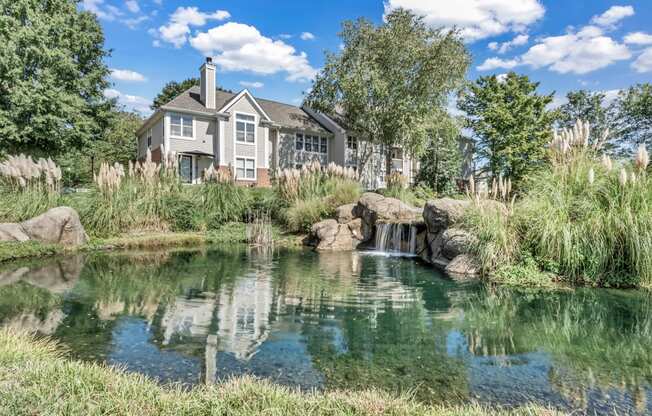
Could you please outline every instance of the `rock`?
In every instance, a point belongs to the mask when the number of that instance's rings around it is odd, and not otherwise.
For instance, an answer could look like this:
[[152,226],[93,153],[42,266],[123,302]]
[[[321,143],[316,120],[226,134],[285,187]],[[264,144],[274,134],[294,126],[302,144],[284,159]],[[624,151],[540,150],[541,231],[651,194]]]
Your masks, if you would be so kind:
[[330,219],[319,222],[313,225],[311,232],[313,239],[316,243],[316,250],[346,251],[355,249],[360,242],[360,239],[356,238],[348,224],[340,224],[335,220]]
[[462,217],[466,209],[470,207],[471,202],[467,200],[459,200],[448,198],[439,199],[428,201],[424,207],[423,216],[430,233],[437,233],[445,229],[458,222]]
[[337,221],[343,224],[348,223],[356,218],[354,211],[356,204],[348,204],[338,207],[336,210],[335,216]]
[[379,194],[369,192],[363,194],[359,200],[353,212],[355,217],[362,219],[362,232],[364,237],[364,241],[368,241],[374,236],[374,227],[377,221],[381,221],[387,223],[401,222],[402,223],[416,223],[422,221],[422,210],[412,207],[395,198],[385,197]]
[[445,257],[451,260],[460,255],[469,253],[472,246],[476,241],[476,238],[468,232],[464,230],[456,228],[449,228],[441,233],[441,254]]
[[451,260],[445,268],[445,270],[449,276],[455,279],[470,279],[479,277],[480,273],[480,267],[476,259],[472,256],[468,254],[461,254]]
[[358,240],[361,241],[363,240],[362,225],[362,219],[358,218],[348,222],[347,226],[348,226],[351,232],[353,237]]
[[0,241],[16,241],[23,242],[29,240],[29,236],[25,233],[20,224],[12,223],[4,223],[0,225]]
[[77,213],[74,209],[67,207],[58,207],[52,209],[41,215],[19,224],[0,224],[0,241],[21,241],[34,240],[46,243],[56,243],[66,245],[79,245],[88,242],[88,237],[80,221]]

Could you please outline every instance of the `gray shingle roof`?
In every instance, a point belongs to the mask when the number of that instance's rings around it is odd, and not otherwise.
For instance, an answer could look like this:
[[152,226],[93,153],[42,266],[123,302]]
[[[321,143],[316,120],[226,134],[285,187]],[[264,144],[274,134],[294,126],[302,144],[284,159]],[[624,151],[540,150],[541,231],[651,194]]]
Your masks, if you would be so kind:
[[[311,131],[328,133],[329,131],[302,109],[299,107],[270,100],[254,97],[273,122],[289,128],[306,129]],[[200,91],[197,85],[185,91],[164,106],[199,112],[213,113],[216,111],[207,109],[200,101]],[[221,90],[216,90],[216,109],[220,109],[237,94]]]

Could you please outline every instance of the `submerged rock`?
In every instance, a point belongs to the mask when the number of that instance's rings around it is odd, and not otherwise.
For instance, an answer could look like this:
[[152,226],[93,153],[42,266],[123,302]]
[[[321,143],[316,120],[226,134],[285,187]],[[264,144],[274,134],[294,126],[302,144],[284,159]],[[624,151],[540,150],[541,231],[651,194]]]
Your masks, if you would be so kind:
[[10,223],[0,224],[0,241],[25,241],[32,240],[47,243],[56,243],[70,246],[83,244],[88,241],[88,237],[75,210],[69,207],[58,207],[49,210],[43,214],[21,223]]

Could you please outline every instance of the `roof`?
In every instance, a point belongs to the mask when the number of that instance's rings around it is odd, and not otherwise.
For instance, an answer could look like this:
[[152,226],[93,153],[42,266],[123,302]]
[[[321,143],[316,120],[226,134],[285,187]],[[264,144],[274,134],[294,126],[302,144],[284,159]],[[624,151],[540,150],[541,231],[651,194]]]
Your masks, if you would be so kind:
[[[284,127],[291,128],[304,129],[319,132],[330,133],[330,131],[323,126],[300,107],[260,98],[254,97],[258,103],[271,119],[274,122],[279,124]],[[200,91],[199,86],[193,86],[176,97],[164,106],[169,107],[196,112],[214,113],[217,110],[208,109],[204,106],[200,99]],[[216,100],[216,109],[224,107],[237,94],[217,89],[215,94]]]

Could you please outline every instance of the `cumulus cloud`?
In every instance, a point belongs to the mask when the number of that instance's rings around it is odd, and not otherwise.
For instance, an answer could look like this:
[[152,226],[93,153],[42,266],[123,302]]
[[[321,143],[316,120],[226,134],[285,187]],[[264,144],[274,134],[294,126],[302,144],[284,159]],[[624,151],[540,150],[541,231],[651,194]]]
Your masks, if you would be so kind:
[[110,5],[106,5],[103,0],[83,0],[80,4],[81,9],[95,14],[99,19],[110,21],[114,20],[123,14],[119,9],[114,6]]
[[244,87],[247,88],[260,88],[264,87],[264,83],[256,81],[254,82],[244,81],[240,81],[239,84]]
[[632,67],[636,72],[641,73],[652,72],[652,47],[647,49],[632,63]]
[[305,52],[297,52],[295,48],[279,40],[274,40],[264,36],[254,26],[238,23],[230,22],[200,33],[190,39],[190,44],[206,56],[213,56],[213,60],[223,71],[247,71],[259,74],[268,75],[283,72],[287,73],[287,81],[306,81],[312,79],[317,72],[309,63]]
[[504,42],[503,43],[491,42],[488,45],[489,49],[496,51],[500,54],[503,54],[515,47],[525,45],[529,40],[529,36],[526,34],[520,34],[510,41]]
[[148,79],[145,76],[135,71],[123,69],[111,69],[111,78],[122,81],[133,82],[144,82]]
[[167,24],[160,27],[155,33],[160,39],[173,45],[178,49],[187,42],[190,34],[190,27],[193,26],[197,27],[204,26],[208,21],[213,20],[221,21],[230,18],[230,13],[223,10],[218,10],[212,13],[202,12],[196,7],[178,7],[171,16]]
[[112,99],[116,99],[118,103],[126,108],[126,109],[136,111],[145,115],[147,115],[151,113],[150,105],[152,104],[152,101],[144,97],[126,94],[123,93],[115,89],[107,89],[104,93],[105,97]]
[[520,61],[517,59],[513,59],[505,60],[498,58],[488,58],[480,65],[476,69],[479,71],[488,71],[500,68],[505,69],[511,69],[519,65]]
[[628,44],[639,45],[652,45],[652,35],[642,32],[633,32],[625,36],[624,42]]
[[598,28],[588,26],[576,33],[571,32],[565,35],[542,38],[539,43],[530,48],[521,58],[523,64],[536,68],[546,67],[551,70],[562,74],[566,73],[585,74],[605,67],[617,61],[629,59],[632,55],[626,45],[619,43],[611,38],[602,34]]
[[509,32],[522,32],[530,25],[543,17],[545,13],[545,8],[539,0],[467,0],[445,1],[434,0],[430,1],[418,0],[386,0],[385,9],[386,14],[397,8],[403,8],[408,9],[419,15],[424,16],[426,23],[433,27],[451,27],[456,26],[461,29],[463,37],[468,41],[472,41]]
[[125,5],[130,12],[135,13],[139,13],[140,11],[140,7],[137,0],[126,0],[125,3]]
[[597,16],[594,16],[591,21],[593,23],[602,26],[610,26],[614,25],[624,18],[634,15],[634,8],[631,6],[613,6],[602,14]]
[[315,37],[312,33],[308,32],[303,32],[302,34],[301,32],[300,38],[303,40],[314,40],[315,38]]

